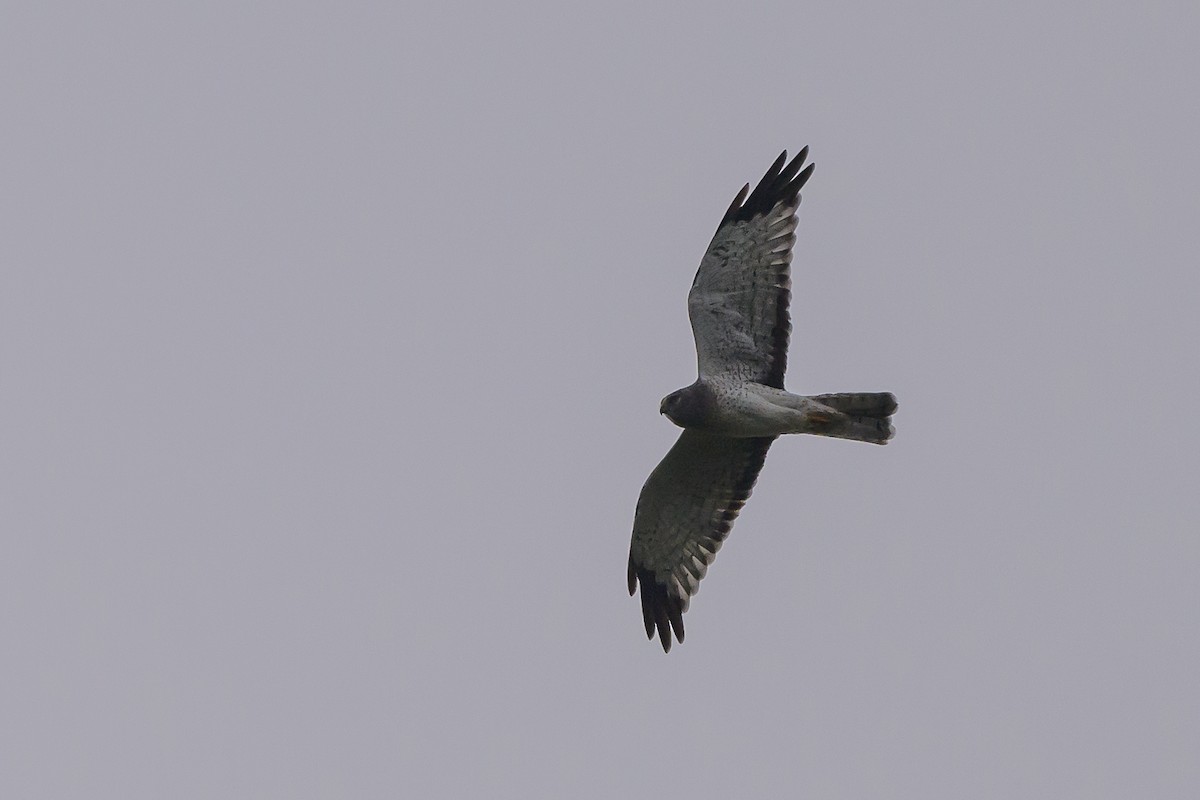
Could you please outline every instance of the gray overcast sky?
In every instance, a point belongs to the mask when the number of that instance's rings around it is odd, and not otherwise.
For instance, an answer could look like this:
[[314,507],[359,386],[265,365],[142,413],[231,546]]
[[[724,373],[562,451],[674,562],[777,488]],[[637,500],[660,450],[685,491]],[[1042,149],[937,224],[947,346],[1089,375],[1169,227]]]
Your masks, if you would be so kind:
[[[7,4],[0,35],[4,148],[0,149],[0,454],[1,796],[16,798],[462,798],[466,797],[1193,798],[1200,796],[1200,422],[1196,420],[1200,226],[1200,11],[1195,3],[630,4],[213,4]],[[695,377],[685,298],[697,262],[736,189],[806,143],[818,165],[800,215],[789,388],[802,392],[891,389],[899,396],[898,437],[888,448],[794,436],[775,445],[754,495],[688,614],[688,641],[667,656],[643,635],[638,604],[625,593],[625,560],[637,491],[678,431],[656,413],[660,397]]]

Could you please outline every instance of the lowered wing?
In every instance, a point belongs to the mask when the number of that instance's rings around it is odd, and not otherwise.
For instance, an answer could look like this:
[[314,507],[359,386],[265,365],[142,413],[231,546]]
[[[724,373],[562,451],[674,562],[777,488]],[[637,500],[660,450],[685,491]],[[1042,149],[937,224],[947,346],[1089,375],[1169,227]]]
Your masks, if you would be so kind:
[[683,613],[752,490],[773,438],[729,438],[686,429],[645,483],[637,505],[628,568],[628,587],[631,595],[641,586],[641,602],[647,637],[653,638],[656,628],[664,650],[669,653],[673,633],[680,642],[684,640]]

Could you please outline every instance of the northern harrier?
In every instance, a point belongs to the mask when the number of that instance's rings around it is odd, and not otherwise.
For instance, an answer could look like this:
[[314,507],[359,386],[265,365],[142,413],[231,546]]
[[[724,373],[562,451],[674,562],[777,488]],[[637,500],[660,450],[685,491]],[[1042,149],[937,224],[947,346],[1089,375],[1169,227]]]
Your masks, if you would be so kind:
[[665,652],[670,650],[673,636],[684,641],[683,614],[751,491],[774,439],[783,433],[809,433],[885,445],[894,433],[889,421],[898,406],[891,393],[845,393],[804,397],[783,390],[789,334],[790,269],[801,189],[813,172],[813,164],[801,169],[808,154],[807,146],[790,163],[783,152],[751,193],[745,185],[726,212],[700,265],[687,300],[697,352],[698,380],[662,399],[659,410],[685,431],[645,483],[637,505],[628,566],[628,586],[631,596],[639,586],[646,634],[652,639],[656,629]]

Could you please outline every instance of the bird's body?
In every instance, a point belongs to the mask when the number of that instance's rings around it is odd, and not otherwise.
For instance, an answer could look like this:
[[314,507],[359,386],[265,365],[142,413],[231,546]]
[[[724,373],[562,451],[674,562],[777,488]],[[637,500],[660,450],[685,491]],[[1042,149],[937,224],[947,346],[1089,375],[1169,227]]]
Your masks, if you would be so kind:
[[[882,443],[891,437],[890,425],[880,425],[894,409],[894,402],[881,418],[880,413],[889,408],[886,399],[875,393],[847,395],[803,396],[752,381],[702,379],[664,399],[664,405],[672,396],[680,396],[682,405],[699,408],[700,413],[677,417],[669,407],[661,411],[679,426],[734,438],[774,437],[782,434],[811,433]],[[858,415],[840,410],[837,398],[861,399]],[[874,422],[867,422],[862,414],[864,410],[873,414]]]
[[686,430],[648,479],[639,498],[630,552],[628,580],[631,595],[640,587],[644,622],[649,638],[657,631],[665,651],[669,651],[673,635],[681,642],[684,637],[682,615],[751,491],[771,443],[781,434],[806,433],[884,444],[893,436],[890,418],[897,406],[891,393],[847,393],[804,396],[783,389],[789,333],[790,268],[801,188],[813,171],[811,164],[801,172],[807,148],[789,163],[783,153],[751,194],[745,186],[728,209],[701,263],[689,296],[689,314],[697,345],[698,381],[663,398],[659,411]]

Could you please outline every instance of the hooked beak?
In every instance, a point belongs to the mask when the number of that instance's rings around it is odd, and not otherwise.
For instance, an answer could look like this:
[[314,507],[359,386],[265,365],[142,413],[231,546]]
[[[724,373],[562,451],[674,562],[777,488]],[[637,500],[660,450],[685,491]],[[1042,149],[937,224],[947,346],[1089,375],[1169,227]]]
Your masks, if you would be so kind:
[[666,403],[665,398],[664,400],[660,402],[660,415],[665,414],[665,407]]

